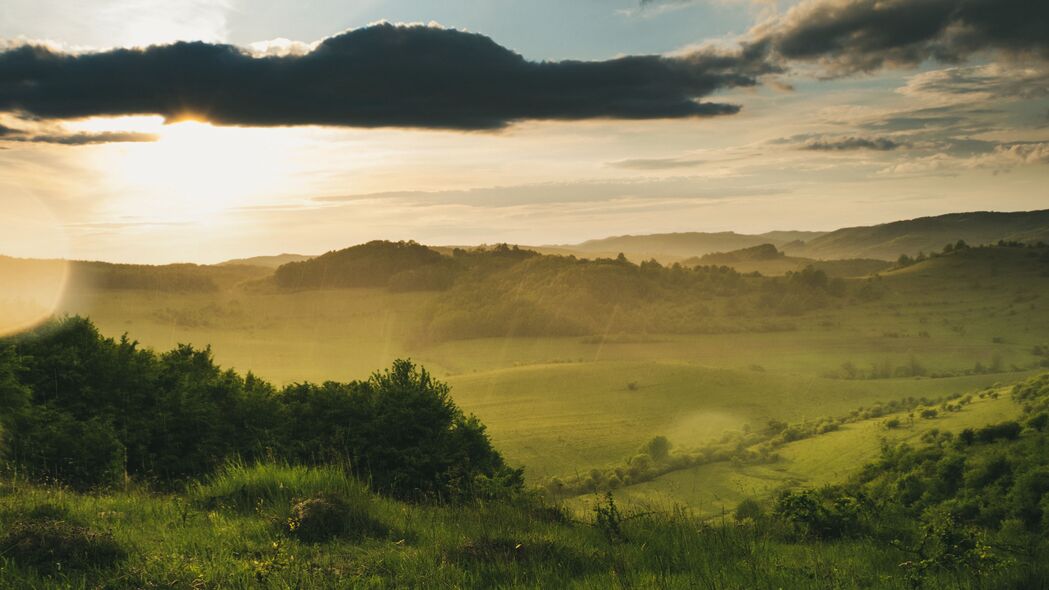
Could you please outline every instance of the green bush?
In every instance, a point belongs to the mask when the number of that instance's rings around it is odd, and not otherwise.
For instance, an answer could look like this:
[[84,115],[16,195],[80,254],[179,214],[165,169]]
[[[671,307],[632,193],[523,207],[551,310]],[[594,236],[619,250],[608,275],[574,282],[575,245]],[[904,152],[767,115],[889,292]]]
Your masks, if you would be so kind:
[[80,489],[110,486],[126,476],[171,488],[186,480],[208,475],[234,457],[252,463],[265,458],[310,465],[336,464],[372,483],[376,490],[402,498],[447,500],[511,494],[523,486],[523,472],[509,468],[491,444],[483,424],[473,416],[467,416],[452,402],[448,387],[414,364],[403,360],[363,382],[292,385],[280,390],[249,374],[245,377],[215,366],[210,350],[182,346],[161,355],[138,348],[135,342],[102,338],[89,320],[74,318],[48,324],[32,332],[0,343],[0,402],[10,410],[0,416],[3,456],[35,481],[56,481]]

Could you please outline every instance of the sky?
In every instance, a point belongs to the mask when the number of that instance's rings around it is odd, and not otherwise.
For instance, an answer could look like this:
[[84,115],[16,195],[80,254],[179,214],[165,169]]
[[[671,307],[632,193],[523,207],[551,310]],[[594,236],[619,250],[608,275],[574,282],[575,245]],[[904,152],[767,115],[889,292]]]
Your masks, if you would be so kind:
[[221,0],[5,0],[0,6],[0,254],[148,263],[201,262],[284,252],[314,254],[374,239],[411,239],[430,244],[563,244],[612,235],[689,231],[823,230],[960,211],[1049,209],[1049,5],[1016,0],[599,0],[339,1]]

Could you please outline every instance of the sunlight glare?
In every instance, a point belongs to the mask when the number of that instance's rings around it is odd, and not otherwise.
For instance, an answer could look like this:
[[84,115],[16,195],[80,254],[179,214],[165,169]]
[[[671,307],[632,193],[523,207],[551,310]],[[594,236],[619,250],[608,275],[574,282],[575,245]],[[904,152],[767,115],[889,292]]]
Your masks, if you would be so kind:
[[[32,327],[48,318],[54,311],[62,298],[67,281],[68,263],[60,258],[68,257],[65,232],[62,225],[38,199],[29,194],[15,190],[3,190],[4,214],[0,219],[0,337]],[[10,256],[29,256],[46,251],[54,260],[32,260]]]
[[123,130],[156,133],[159,139],[155,143],[116,144],[106,151],[100,166],[120,171],[113,191],[117,193],[114,213],[146,221],[162,223],[211,223],[220,221],[225,214],[237,208],[257,204],[284,191],[287,187],[289,152],[294,149],[295,139],[286,140],[291,130],[276,130],[217,127],[200,121],[185,119],[176,123],[160,124],[156,118],[136,118],[122,121]]

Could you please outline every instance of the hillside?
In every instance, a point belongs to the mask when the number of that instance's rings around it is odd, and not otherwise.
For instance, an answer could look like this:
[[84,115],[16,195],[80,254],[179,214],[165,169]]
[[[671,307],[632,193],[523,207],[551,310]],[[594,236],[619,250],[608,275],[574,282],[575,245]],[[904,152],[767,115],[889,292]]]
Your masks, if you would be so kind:
[[962,240],[971,245],[992,244],[1000,241],[1032,243],[1040,241],[1049,242],[1049,210],[1024,212],[975,212],[951,214],[900,221],[871,226],[843,228],[785,248],[789,255],[826,259],[857,258],[874,258],[893,261],[902,254],[915,255],[920,252],[939,251],[946,244]]
[[632,260],[639,260],[655,259],[665,263],[716,252],[723,252],[742,249],[769,243],[778,246],[799,240],[804,241],[820,237],[824,232],[784,231],[775,231],[764,234],[756,235],[741,234],[733,232],[718,232],[714,233],[694,232],[642,235],[627,235],[591,240],[578,244],[556,245],[546,247],[562,252],[584,255],[623,253]]
[[[279,390],[255,377],[219,370],[207,352],[185,347],[159,354],[137,348],[133,342],[100,339],[87,321],[74,318],[9,341],[0,360],[4,466],[0,481],[0,586],[16,588],[84,588],[215,587],[219,588],[442,587],[692,588],[752,588],[756,579],[776,588],[1006,589],[1046,587],[1045,528],[1049,513],[1049,374],[1008,387],[956,393],[941,402],[907,399],[832,418],[821,416],[790,424],[774,421],[722,440],[723,447],[703,456],[704,466],[625,488],[616,471],[585,498],[565,504],[521,485],[520,472],[504,464],[481,422],[458,411],[445,385],[405,360],[361,383],[297,383]],[[626,478],[683,457],[658,437],[643,445],[620,470]],[[696,512],[636,495],[666,478],[703,497]]]
[[718,252],[690,258],[680,261],[683,266],[721,265],[730,267],[741,273],[757,272],[769,276],[783,275],[792,272],[798,272],[810,266],[832,277],[864,277],[887,269],[892,265],[887,261],[868,259],[819,260],[810,258],[789,256],[772,244],[760,245],[728,252]]
[[274,269],[282,265],[292,262],[299,262],[309,260],[317,256],[286,253],[275,255],[267,255],[228,260],[217,264],[214,266],[256,266]]

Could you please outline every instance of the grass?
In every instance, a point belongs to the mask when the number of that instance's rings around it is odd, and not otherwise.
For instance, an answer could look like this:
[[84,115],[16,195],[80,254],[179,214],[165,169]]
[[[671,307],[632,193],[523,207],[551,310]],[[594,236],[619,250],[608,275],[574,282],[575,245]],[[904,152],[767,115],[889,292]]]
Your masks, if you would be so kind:
[[[934,429],[956,433],[964,429],[1015,419],[1020,415],[1020,408],[1002,389],[998,398],[977,398],[957,412],[942,413],[935,419],[916,419],[910,423],[906,412],[845,424],[838,430],[787,444],[777,450],[781,460],[768,464],[734,464],[730,462],[714,463],[669,473],[654,480],[622,488],[620,494],[625,503],[646,509],[651,508],[665,510],[676,505],[686,504],[698,515],[710,517],[731,512],[743,499],[750,498],[767,499],[779,490],[787,488],[814,488],[843,481],[852,475],[862,466],[876,459],[879,455],[883,442],[920,444],[922,435]],[[578,498],[571,503],[577,509],[584,509],[594,498]],[[902,428],[887,429],[885,423],[895,418],[903,424]]]
[[[461,506],[409,505],[377,497],[366,503],[367,516],[387,529],[387,535],[335,539],[321,543],[301,541],[260,512],[207,508],[180,495],[158,495],[136,490],[96,495],[76,495],[59,489],[6,483],[0,501],[0,523],[7,527],[11,521],[47,505],[95,531],[106,531],[126,554],[125,560],[82,570],[43,571],[9,555],[0,556],[0,588],[275,588],[489,588],[493,587],[636,588],[909,588],[899,564],[904,556],[888,544],[868,539],[820,543],[788,542],[767,531],[748,525],[705,523],[683,510],[644,515],[625,513],[620,536],[611,541],[591,520],[567,521],[557,512],[531,504],[484,503]],[[195,492],[258,489],[266,502],[280,503],[294,491],[343,489],[355,495],[360,486],[331,471],[318,473],[276,465],[233,467]],[[955,579],[932,579],[929,588],[954,588]],[[1016,572],[1008,572],[991,587],[1007,588]]]

